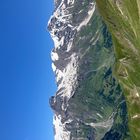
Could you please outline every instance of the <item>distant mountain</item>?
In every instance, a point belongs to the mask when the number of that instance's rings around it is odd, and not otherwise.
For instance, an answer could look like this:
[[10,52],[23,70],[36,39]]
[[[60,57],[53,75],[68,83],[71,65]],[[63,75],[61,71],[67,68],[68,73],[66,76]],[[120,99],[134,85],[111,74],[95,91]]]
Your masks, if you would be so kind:
[[[101,1],[97,0],[97,5],[95,0],[55,0],[55,10],[48,23],[48,29],[54,42],[54,48],[51,53],[53,63],[51,64],[56,77],[56,81],[58,89],[55,95],[50,100],[50,104],[54,112],[54,134],[55,140],[130,140],[131,138],[129,126],[129,119],[128,115],[129,111],[127,107],[126,94],[124,94],[124,90],[119,78],[118,79],[117,73],[124,78],[128,75],[123,68],[118,72],[116,69],[116,65],[119,58],[114,48],[116,48],[115,35],[119,35],[120,39],[125,39],[117,33],[123,32],[122,28],[119,29],[119,23],[117,28],[115,27],[119,20],[115,16],[113,8],[113,3],[108,2],[111,6],[106,7],[107,0]],[[124,61],[127,59],[121,57],[122,61],[127,65]],[[119,31],[114,33],[114,28]],[[139,138],[134,140],[140,140]]]

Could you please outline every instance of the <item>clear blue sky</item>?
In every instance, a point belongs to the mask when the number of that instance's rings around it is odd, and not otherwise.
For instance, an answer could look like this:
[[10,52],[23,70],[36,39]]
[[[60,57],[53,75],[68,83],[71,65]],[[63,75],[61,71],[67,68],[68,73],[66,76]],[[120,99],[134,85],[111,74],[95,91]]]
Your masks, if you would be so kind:
[[53,10],[53,0],[0,0],[0,140],[53,140],[52,117],[52,112],[49,106],[48,100],[50,96],[55,93],[56,89],[54,81],[54,76],[51,67],[51,63],[50,52],[53,46],[53,42],[50,37],[46,29],[47,22]]

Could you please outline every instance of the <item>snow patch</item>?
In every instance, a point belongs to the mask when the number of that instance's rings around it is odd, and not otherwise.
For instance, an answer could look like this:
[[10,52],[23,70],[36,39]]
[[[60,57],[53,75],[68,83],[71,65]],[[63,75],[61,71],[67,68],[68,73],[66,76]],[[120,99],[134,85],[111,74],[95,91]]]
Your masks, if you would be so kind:
[[54,63],[52,63],[52,68],[55,73],[56,70],[56,65],[55,67]]
[[53,123],[55,128],[55,140],[69,140],[70,138],[70,132],[68,132],[65,128],[64,124],[61,123],[61,116],[57,116],[55,115],[53,119]]
[[51,57],[53,61],[55,61],[59,59],[59,57],[57,53],[52,51],[51,53]]
[[51,34],[52,40],[53,38],[55,48],[60,48],[60,42],[58,38],[58,37],[53,34]]
[[113,118],[106,121],[97,123],[85,123],[88,125],[93,126],[91,127],[95,128],[99,127],[106,128],[110,129],[112,126],[113,122]]
[[67,47],[66,53],[67,52],[69,52],[71,50],[73,42],[73,39],[71,39],[68,44]]
[[58,72],[58,76],[59,74],[60,73],[61,76],[58,77],[64,78],[63,79],[61,83],[58,87],[58,91],[61,87],[66,87],[64,91],[64,94],[61,96],[66,96],[68,99],[72,97],[70,96],[73,96],[74,87],[76,86],[77,82],[77,72],[78,66],[77,68],[78,62],[78,55],[77,57],[76,53],[73,53],[70,58],[71,59],[70,62],[66,67],[61,73],[60,72],[60,71]]
[[91,18],[95,10],[95,3],[92,8],[90,8],[92,9],[88,11],[88,15],[83,22],[81,22],[77,29],[77,31],[80,31],[81,27],[87,25]]
[[98,117],[99,116],[101,118],[103,118],[103,116],[98,113],[96,113]]
[[75,0],[67,0],[67,4],[70,5],[68,4],[73,5],[75,1]]
[[62,77],[63,79],[63,72],[61,70],[57,69],[56,68],[55,74],[56,72],[56,79],[57,83]]

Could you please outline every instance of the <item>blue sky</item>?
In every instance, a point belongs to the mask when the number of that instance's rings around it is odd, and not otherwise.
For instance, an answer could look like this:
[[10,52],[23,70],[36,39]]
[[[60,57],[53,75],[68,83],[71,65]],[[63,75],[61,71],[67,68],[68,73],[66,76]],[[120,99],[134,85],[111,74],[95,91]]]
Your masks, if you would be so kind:
[[48,102],[49,97],[55,93],[56,89],[54,81],[54,76],[51,67],[51,63],[50,52],[53,46],[53,42],[50,37],[48,32],[46,30],[46,26],[49,18],[52,13],[53,9],[53,0],[0,0],[0,140],[53,140],[52,118],[52,114],[53,115]]

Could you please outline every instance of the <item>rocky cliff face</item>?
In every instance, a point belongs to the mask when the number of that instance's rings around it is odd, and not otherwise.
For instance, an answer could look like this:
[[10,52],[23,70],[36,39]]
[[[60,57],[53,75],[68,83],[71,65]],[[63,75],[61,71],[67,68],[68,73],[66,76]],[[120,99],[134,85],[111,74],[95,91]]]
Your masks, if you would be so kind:
[[55,10],[48,23],[48,28],[52,37],[54,41],[54,48],[51,53],[53,62],[52,65],[53,70],[56,76],[56,80],[58,89],[55,96],[51,97],[50,102],[51,107],[54,111],[54,120],[55,140],[119,140],[129,138],[127,126],[127,111],[126,106],[125,99],[122,94],[121,88],[117,81],[113,75],[112,70],[114,66],[115,60],[114,51],[112,43],[112,38],[98,11],[96,4],[94,0],[55,0]]

